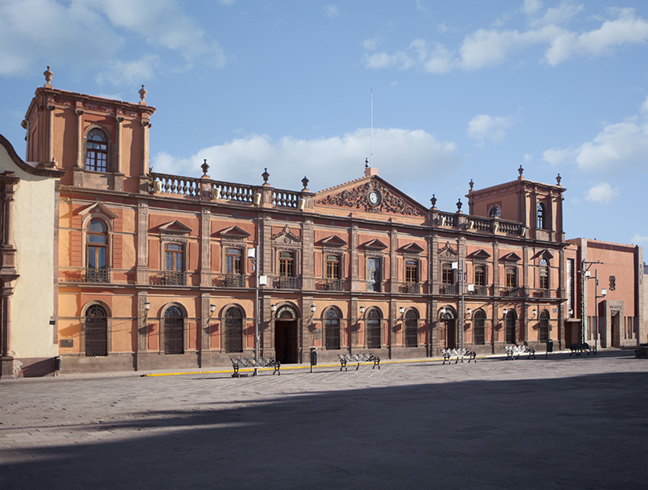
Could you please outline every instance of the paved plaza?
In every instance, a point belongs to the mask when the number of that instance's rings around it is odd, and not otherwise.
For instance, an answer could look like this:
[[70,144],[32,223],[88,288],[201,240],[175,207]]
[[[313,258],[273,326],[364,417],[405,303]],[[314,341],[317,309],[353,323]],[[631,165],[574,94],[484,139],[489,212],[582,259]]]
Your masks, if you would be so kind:
[[0,490],[24,489],[275,489],[432,489],[648,489],[648,361],[636,359],[631,351],[612,351],[574,358],[562,353],[528,360],[479,359],[477,363],[442,365],[441,361],[385,363],[379,371],[366,364],[341,373],[338,366],[319,366],[313,370],[282,367],[281,377],[264,370],[256,377],[231,378],[231,371],[141,377],[139,372],[105,376],[81,375],[34,379],[0,381]]

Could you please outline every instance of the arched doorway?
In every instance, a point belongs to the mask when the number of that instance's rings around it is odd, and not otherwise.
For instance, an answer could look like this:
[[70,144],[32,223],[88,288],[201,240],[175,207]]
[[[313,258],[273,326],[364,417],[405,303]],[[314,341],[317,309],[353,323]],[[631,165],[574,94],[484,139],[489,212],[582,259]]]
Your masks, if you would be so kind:
[[543,310],[540,315],[539,322],[539,327],[538,338],[539,342],[547,342],[549,338],[549,326],[550,316],[547,310]]
[[277,311],[275,317],[275,350],[276,360],[283,364],[299,363],[299,353],[298,316],[296,311],[291,305],[283,305]]
[[417,310],[413,308],[406,311],[405,318],[405,347],[418,347],[418,325],[419,315]]
[[325,350],[339,350],[341,346],[340,337],[340,322],[341,314],[336,307],[330,307],[325,313],[324,317],[325,341]]
[[452,308],[443,306],[439,312],[439,319],[441,326],[440,338],[442,342],[444,342],[446,349],[452,349],[457,347],[456,317]]
[[382,315],[380,309],[374,307],[367,312],[366,329],[366,342],[367,348],[378,349],[381,347],[381,325]]
[[505,340],[506,344],[516,344],[516,330],[517,316],[515,310],[509,310],[506,315],[505,332]]
[[106,312],[103,307],[96,305],[92,305],[86,310],[85,327],[85,356],[108,356],[108,339],[107,316]]
[[478,309],[473,315],[473,343],[476,345],[485,345],[485,328],[486,314],[482,309]]
[[243,352],[243,316],[240,310],[236,307],[230,307],[225,314],[225,349],[227,353]]
[[164,350],[165,354],[184,354],[184,318],[181,310],[175,306],[171,306],[165,311],[164,320]]

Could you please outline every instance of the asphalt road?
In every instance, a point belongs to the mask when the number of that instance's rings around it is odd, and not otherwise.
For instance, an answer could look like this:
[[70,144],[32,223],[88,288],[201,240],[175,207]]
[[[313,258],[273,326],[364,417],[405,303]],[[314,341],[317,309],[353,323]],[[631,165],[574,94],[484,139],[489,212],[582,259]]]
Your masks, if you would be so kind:
[[283,369],[280,377],[263,370],[258,377],[232,378],[228,372],[141,377],[133,373],[105,376],[81,375],[0,381],[0,489],[230,489],[356,489],[642,489],[648,489],[648,363],[629,352],[614,351],[591,356],[570,357],[564,354],[512,361],[494,359],[448,366],[435,362],[383,364],[380,371],[364,364],[358,371],[339,372],[339,366],[318,366],[312,374],[307,369]]

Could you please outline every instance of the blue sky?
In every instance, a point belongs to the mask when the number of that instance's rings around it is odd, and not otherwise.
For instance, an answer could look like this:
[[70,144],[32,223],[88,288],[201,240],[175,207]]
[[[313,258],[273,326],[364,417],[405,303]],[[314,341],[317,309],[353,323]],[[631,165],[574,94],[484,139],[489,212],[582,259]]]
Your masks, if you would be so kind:
[[648,246],[648,214],[645,193],[648,164],[648,3],[644,0],[572,1],[548,0],[448,1],[418,0],[383,1],[221,0],[0,0],[0,130],[24,157],[24,131],[20,125],[36,87],[44,83],[43,71],[50,64],[55,88],[137,102],[141,83],[148,89],[147,102],[157,108],[150,134],[151,162],[155,171],[198,177],[203,158],[207,158],[213,179],[258,184],[265,166],[275,187],[298,190],[305,175],[313,192],[360,177],[371,151],[371,93],[373,89],[373,163],[383,178],[428,207],[433,193],[441,210],[454,211],[458,197],[464,202],[471,178],[478,189],[515,179],[522,164],[526,179],[554,183],[559,172],[565,191],[565,235]]

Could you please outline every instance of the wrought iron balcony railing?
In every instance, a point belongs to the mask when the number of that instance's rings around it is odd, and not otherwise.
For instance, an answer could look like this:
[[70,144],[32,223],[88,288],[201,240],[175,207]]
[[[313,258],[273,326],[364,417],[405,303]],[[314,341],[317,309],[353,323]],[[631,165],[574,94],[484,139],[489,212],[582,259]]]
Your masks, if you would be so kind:
[[186,272],[182,271],[164,271],[163,276],[163,285],[181,285],[183,286],[187,284]]
[[281,276],[275,279],[275,287],[281,289],[300,289],[300,284],[299,277],[289,276]]
[[104,268],[94,268],[88,267],[86,270],[86,282],[91,283],[110,283],[110,269]]

